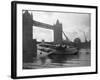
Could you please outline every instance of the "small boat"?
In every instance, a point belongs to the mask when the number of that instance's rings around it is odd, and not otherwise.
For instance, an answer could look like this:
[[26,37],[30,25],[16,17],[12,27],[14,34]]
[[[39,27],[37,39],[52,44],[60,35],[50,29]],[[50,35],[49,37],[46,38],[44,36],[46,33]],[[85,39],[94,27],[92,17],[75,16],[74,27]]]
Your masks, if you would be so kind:
[[38,58],[47,56],[53,53],[54,51],[55,53],[55,49],[51,48],[51,45],[49,44],[38,44],[37,47],[37,56]]
[[72,46],[68,46],[60,45],[61,46],[57,46],[55,52],[52,54],[74,54],[78,53],[78,49],[76,47]]
[[37,48],[37,55],[40,57],[44,57],[49,55],[58,54],[62,54],[63,55],[68,54],[72,55],[78,53],[78,49],[76,47],[70,46],[66,45],[68,46],[64,45],[57,45],[43,44],[39,44]]

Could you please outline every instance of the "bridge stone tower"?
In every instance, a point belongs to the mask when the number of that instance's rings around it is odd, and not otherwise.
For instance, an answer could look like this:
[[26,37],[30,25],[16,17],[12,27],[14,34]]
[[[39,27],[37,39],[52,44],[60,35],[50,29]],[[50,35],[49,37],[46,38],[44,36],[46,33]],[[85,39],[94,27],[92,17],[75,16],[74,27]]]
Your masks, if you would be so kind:
[[31,14],[27,11],[26,10],[23,14],[23,62],[33,62],[33,57],[36,56],[36,48],[35,50],[36,46],[36,40],[33,40],[32,37],[33,37],[32,30],[33,22],[33,18],[32,14]]
[[62,24],[58,22],[60,21],[58,19],[55,25],[54,23],[54,43],[57,43],[55,44],[60,43],[61,45],[62,41]]

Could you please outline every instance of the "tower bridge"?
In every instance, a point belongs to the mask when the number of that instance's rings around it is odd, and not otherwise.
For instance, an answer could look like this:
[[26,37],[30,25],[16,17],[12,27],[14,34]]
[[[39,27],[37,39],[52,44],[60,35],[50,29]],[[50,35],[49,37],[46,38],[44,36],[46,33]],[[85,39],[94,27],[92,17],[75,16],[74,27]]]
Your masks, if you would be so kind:
[[32,39],[34,35],[33,32],[32,26],[35,27],[33,26],[45,28],[46,29],[50,29],[54,31],[54,43],[56,44],[57,43],[61,43],[62,41],[62,24],[58,22],[60,21],[58,19],[56,23],[57,24],[52,25],[41,22],[34,20],[33,19],[33,15],[31,14],[27,11],[26,10],[23,14],[23,61],[26,62],[32,62],[34,56],[35,58],[36,54],[36,50],[37,50],[36,44],[36,40],[34,40]]

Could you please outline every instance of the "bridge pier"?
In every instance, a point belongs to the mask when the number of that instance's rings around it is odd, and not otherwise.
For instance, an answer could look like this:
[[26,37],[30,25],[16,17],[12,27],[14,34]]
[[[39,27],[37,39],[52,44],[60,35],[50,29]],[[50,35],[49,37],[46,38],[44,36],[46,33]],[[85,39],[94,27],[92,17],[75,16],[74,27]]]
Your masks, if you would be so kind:
[[32,33],[33,28],[32,30],[33,23],[33,19],[31,18],[33,18],[31,14],[28,13],[28,11],[25,11],[25,13],[23,13],[23,62],[27,63],[28,62],[33,62],[33,58],[36,57],[36,49],[37,51],[36,46],[36,40],[33,41],[33,33],[32,35],[33,31]]

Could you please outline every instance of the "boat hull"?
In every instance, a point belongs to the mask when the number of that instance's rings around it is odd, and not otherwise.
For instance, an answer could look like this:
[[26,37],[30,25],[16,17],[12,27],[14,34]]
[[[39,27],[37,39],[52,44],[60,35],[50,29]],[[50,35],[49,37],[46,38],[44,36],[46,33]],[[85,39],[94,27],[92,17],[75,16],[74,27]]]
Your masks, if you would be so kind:
[[56,51],[51,54],[74,54],[78,53],[78,50],[76,49],[67,49],[65,50],[54,50]]

